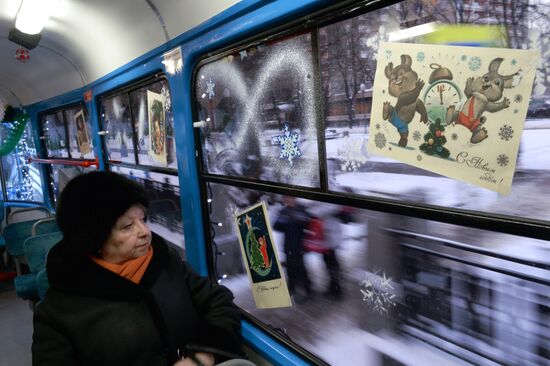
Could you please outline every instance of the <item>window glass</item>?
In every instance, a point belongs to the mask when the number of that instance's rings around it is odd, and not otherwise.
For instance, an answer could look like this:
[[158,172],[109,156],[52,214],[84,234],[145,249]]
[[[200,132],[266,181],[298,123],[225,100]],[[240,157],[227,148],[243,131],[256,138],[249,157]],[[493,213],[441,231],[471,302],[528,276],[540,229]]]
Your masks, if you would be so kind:
[[152,231],[163,237],[166,241],[170,243],[185,257],[185,246],[182,215],[181,214],[180,193],[178,177],[176,176],[115,166],[111,166],[112,170],[118,173],[123,174],[143,185],[148,194],[150,202],[149,210],[147,214],[148,223]]
[[[132,111],[134,128],[137,134],[138,154],[139,164],[175,168],[177,164],[176,160],[174,134],[174,125],[169,88],[166,80],[162,80],[131,92],[130,96]],[[154,100],[159,100],[163,109],[160,114],[155,114]],[[149,122],[149,115],[153,116],[159,115],[158,119]],[[154,135],[151,135],[150,130],[154,131]],[[153,149],[150,143],[154,144]]]
[[198,116],[206,124],[201,129],[201,143],[206,173],[236,176],[268,181],[318,187],[319,181],[317,134],[317,110],[315,102],[311,44],[309,35],[302,35],[282,41],[242,50],[237,53],[209,63],[201,67],[196,74],[195,86]]
[[[33,202],[43,202],[42,183],[39,164],[33,163],[28,163],[28,159],[37,157],[36,147],[33,140],[31,123],[28,121],[26,126],[25,131],[14,151],[2,157],[2,167],[6,189],[6,194],[7,200]],[[9,123],[2,123],[0,130],[2,141],[8,137],[11,127]]]
[[45,138],[45,140],[48,157],[53,158],[65,158],[69,157],[68,148],[68,140],[66,134],[64,118],[62,109],[53,113],[44,115],[42,118],[42,133]]
[[131,114],[129,98],[127,94],[123,94],[103,99],[100,103],[101,107],[101,114],[104,131],[109,131],[105,136],[105,140],[109,159],[134,164],[136,163],[134,153],[133,132],[131,122]]
[[[550,72],[548,45],[546,34],[549,27],[550,4],[543,0],[527,1],[469,1],[465,2],[408,0],[388,7],[323,27],[319,31],[323,98],[326,128],[326,145],[329,186],[330,190],[458,208],[462,208],[546,220],[550,220],[550,208],[539,198],[550,195],[550,185],[542,183],[548,181],[550,165],[546,152],[550,150],[550,87],[548,76]],[[377,50],[380,41],[388,41],[393,32],[433,22],[444,24],[498,24],[504,26],[508,47],[542,49],[542,61],[539,66],[523,134],[511,193],[507,196],[435,174],[381,156],[368,156],[365,144],[371,131],[370,112]],[[404,42],[421,42],[414,38],[407,38]]]
[[70,150],[71,158],[82,159],[94,159],[95,155],[93,149],[92,129],[86,110],[81,105],[76,107],[65,110],[65,116],[68,128],[70,145]]
[[[237,305],[275,329],[284,329],[291,340],[322,358],[332,365],[454,365],[473,364],[542,365],[550,362],[548,334],[550,321],[550,261],[547,242],[487,231],[330,204],[210,183],[211,227],[215,234],[216,272],[222,283],[234,292]],[[232,221],[234,213],[260,201],[266,201],[276,244],[293,300],[293,307],[268,310],[256,309]],[[309,219],[301,225],[294,220],[279,220],[298,211],[308,215]]]
[[92,171],[97,170],[96,166],[85,167],[73,166],[69,166],[58,164],[50,164],[50,184],[53,191],[53,199],[55,204],[59,195],[69,181],[73,178],[79,175]]

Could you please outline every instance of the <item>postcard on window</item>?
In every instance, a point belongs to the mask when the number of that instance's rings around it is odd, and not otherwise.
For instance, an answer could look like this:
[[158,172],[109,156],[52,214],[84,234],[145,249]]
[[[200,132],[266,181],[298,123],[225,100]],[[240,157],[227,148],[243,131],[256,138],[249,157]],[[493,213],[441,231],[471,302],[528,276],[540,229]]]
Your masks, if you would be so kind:
[[91,146],[90,139],[87,127],[85,122],[83,110],[82,109],[75,114],[74,118],[76,129],[76,138],[77,146],[82,158],[87,154],[92,151]]
[[467,47],[393,43],[380,43],[374,84],[368,147],[369,154],[381,155],[440,174],[504,194],[510,192],[534,78],[540,56],[538,51],[497,48]]
[[167,165],[166,148],[166,137],[165,106],[165,101],[162,94],[152,92],[148,90],[147,93],[149,139],[149,155],[153,160]]
[[235,221],[242,255],[252,289],[254,299],[257,308],[269,308],[288,307],[292,305],[288,289],[279,260],[278,261],[277,249],[274,242],[266,204],[265,202],[261,202],[235,215]]

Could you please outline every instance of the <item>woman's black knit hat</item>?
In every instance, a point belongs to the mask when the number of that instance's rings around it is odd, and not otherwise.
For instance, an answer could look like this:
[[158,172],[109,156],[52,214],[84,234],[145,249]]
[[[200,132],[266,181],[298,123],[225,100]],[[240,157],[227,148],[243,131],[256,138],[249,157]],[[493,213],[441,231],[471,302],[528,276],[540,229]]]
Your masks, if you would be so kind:
[[76,177],[69,182],[63,190],[59,198],[56,215],[58,224],[64,236],[64,241],[68,242],[76,251],[91,254],[97,254],[109,236],[117,220],[134,204],[142,204],[146,210],[149,205],[149,201],[145,189],[137,182],[116,173],[104,171],[93,171]]

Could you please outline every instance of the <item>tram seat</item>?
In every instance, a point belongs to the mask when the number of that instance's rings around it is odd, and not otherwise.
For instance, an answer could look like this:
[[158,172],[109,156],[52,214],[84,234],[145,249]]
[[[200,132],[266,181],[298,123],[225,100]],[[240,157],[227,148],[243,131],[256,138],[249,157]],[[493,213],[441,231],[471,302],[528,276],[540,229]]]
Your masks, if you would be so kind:
[[24,242],[24,252],[31,273],[17,276],[14,281],[17,296],[25,300],[37,301],[41,298],[40,294],[44,295],[48,287],[47,276],[45,278],[43,272],[38,279],[38,274],[45,271],[46,260],[49,250],[62,239],[62,233],[58,231],[48,233],[29,237]]
[[[24,248],[23,246],[25,239],[31,236],[34,224],[44,218],[43,216],[51,217],[51,213],[44,207],[34,207],[13,211],[8,217],[6,226],[4,229],[3,234],[8,255],[12,256],[14,259],[17,274],[22,275],[21,263],[24,262]],[[18,222],[13,222],[15,215],[36,210],[43,217],[35,218],[29,220]]]
[[46,268],[41,269],[36,275],[36,284],[39,297],[39,298],[41,302],[44,298],[47,290],[48,290],[49,286],[49,280],[48,280]]

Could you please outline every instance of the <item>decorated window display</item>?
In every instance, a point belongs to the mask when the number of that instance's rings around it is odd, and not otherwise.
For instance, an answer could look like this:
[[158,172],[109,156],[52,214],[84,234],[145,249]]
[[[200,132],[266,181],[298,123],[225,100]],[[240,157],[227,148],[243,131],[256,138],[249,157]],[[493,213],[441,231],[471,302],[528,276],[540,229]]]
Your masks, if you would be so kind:
[[0,152],[2,167],[2,171],[6,189],[4,199],[11,201],[38,202],[43,202],[42,188],[40,170],[37,164],[28,162],[28,158],[36,158],[37,153],[33,138],[31,125],[28,121],[28,116],[24,113],[9,107],[2,111],[3,119],[0,125],[0,137],[3,142]]
[[314,79],[310,35],[300,35],[283,41],[251,47],[207,63],[198,69],[195,84],[197,114],[202,122],[200,131],[204,168],[207,173],[244,177],[252,179],[307,186],[319,186],[319,178],[317,136],[317,110],[314,95]]
[[129,91],[106,97],[101,100],[102,117],[104,130],[108,131],[105,137],[110,159],[132,164],[176,168],[174,133],[174,125],[168,83],[164,78],[144,85],[137,85]]
[[41,126],[47,152],[48,158],[94,159],[95,157],[91,132],[91,125],[84,105],[77,105],[75,106],[64,107],[54,111],[43,114],[41,118]]
[[[475,12],[467,16],[446,1],[421,2],[410,0],[319,28],[319,46],[324,109],[326,162],[329,190],[410,202],[547,220],[550,214],[537,197],[550,193],[546,186],[534,183],[548,175],[548,166],[541,152],[548,147],[548,66],[545,62],[544,31],[550,6],[540,1],[532,2],[528,12],[524,1],[516,13],[483,3],[483,14]],[[408,91],[397,91],[397,84],[390,88],[391,78],[399,83],[407,81]],[[419,34],[409,28],[423,30]],[[539,207],[535,211],[526,207]]]

